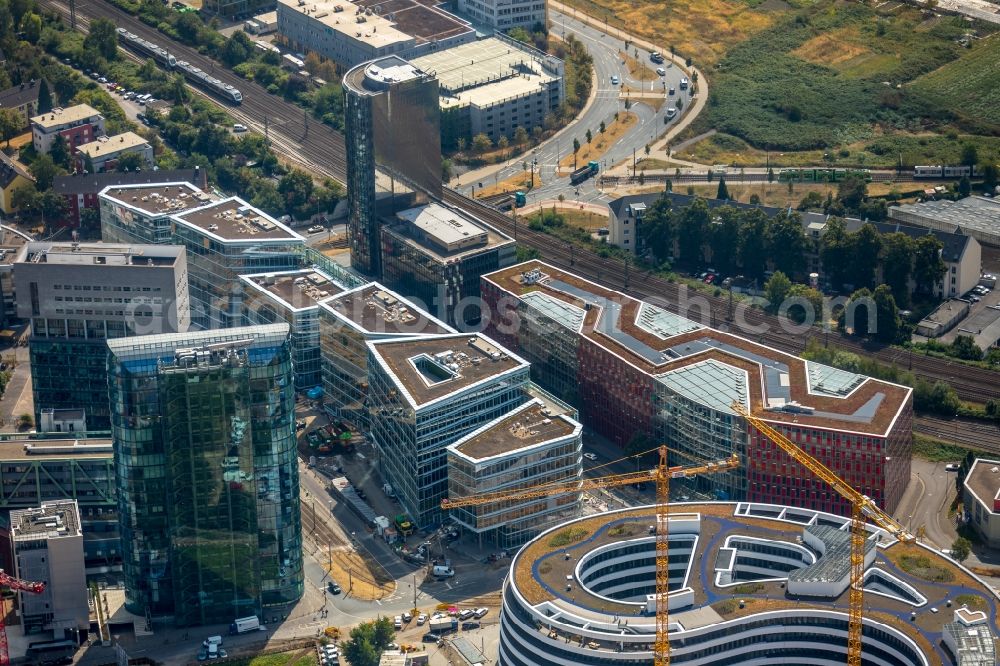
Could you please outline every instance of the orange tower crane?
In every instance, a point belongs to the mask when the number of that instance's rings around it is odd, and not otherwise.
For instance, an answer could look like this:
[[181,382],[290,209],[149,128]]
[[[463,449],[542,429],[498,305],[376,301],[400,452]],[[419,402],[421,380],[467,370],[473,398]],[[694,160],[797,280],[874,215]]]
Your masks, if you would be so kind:
[[811,456],[765,421],[753,415],[739,403],[732,403],[732,409],[743,417],[762,435],[779,447],[789,456],[831,487],[852,504],[851,543],[851,571],[849,603],[848,666],[861,666],[862,652],[864,558],[867,536],[864,522],[868,519],[901,542],[907,543],[916,540],[905,528],[884,512],[867,496],[860,493],[822,463]]
[[734,454],[723,460],[696,465],[667,467],[667,446],[659,446],[659,464],[651,470],[547,484],[520,489],[442,500],[442,509],[452,509],[500,503],[500,504],[577,492],[625,486],[654,480],[656,484],[656,539],[655,543],[656,563],[656,634],[654,646],[654,666],[667,666],[670,662],[668,607],[669,564],[668,559],[669,524],[669,484],[671,478],[686,478],[701,474],[710,474],[737,468],[740,464],[739,458]]
[[[38,594],[42,593],[46,589],[46,584],[41,582],[33,582],[21,580],[11,576],[2,570],[0,570],[0,586],[5,586],[10,589]],[[0,666],[9,666],[10,661],[9,657],[8,644],[5,626],[6,608],[1,598],[0,601]]]

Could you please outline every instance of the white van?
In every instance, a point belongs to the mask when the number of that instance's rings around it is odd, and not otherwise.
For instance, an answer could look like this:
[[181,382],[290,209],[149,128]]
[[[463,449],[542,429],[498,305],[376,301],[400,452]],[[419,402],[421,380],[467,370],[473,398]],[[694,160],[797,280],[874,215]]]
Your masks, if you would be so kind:
[[217,659],[219,656],[219,644],[215,643],[211,643],[208,647],[208,659]]
[[432,572],[434,576],[442,578],[452,577],[456,574],[453,569],[447,566],[435,565]]
[[213,645],[218,646],[222,645],[223,640],[221,635],[209,636],[203,643],[203,646],[207,648]]

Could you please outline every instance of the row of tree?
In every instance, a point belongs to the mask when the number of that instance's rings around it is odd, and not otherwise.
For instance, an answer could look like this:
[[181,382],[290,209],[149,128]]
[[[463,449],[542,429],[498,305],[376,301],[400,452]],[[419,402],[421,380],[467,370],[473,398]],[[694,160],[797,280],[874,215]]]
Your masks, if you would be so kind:
[[806,237],[800,215],[794,211],[782,210],[770,218],[763,209],[726,206],[710,209],[706,200],[697,199],[687,206],[675,209],[669,196],[663,195],[646,210],[639,232],[646,249],[659,261],[675,258],[675,263],[688,269],[710,264],[726,275],[741,271],[748,279],[761,279],[769,268],[795,278],[804,278],[810,254],[818,253],[828,284],[837,291],[865,288],[873,290],[882,282],[888,285],[898,304],[909,307],[911,279],[919,293],[931,293],[947,269],[940,256],[941,244],[932,234],[915,238],[900,232],[883,234],[872,224],[864,224],[857,231],[848,232],[842,218],[830,218],[821,241]]

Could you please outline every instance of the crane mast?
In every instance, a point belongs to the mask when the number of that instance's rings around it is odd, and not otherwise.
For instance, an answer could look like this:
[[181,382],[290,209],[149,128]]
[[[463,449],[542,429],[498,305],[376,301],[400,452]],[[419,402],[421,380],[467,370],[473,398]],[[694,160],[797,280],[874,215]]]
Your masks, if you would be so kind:
[[862,654],[864,561],[867,534],[865,523],[869,519],[901,542],[911,542],[916,539],[901,525],[881,510],[873,500],[859,492],[821,462],[817,460],[765,421],[753,415],[737,401],[730,407],[750,423],[760,434],[766,437],[793,459],[826,483],[852,505],[850,566],[851,572],[849,597],[848,666],[861,666]]
[[670,662],[669,617],[668,603],[669,585],[669,491],[671,478],[686,478],[701,474],[721,472],[739,467],[740,461],[735,453],[723,460],[688,466],[667,467],[667,446],[658,446],[659,464],[651,470],[547,484],[518,489],[441,500],[441,507],[446,510],[494,503],[512,502],[584,491],[617,487],[653,480],[656,484],[655,574],[656,614],[656,633],[654,645],[654,666],[668,666]]
[[[22,580],[11,576],[2,570],[0,570],[0,586],[5,586],[12,590],[40,594],[45,590],[46,584],[42,582],[35,582]],[[8,666],[10,662],[8,644],[4,620],[6,613],[2,600],[0,600],[0,666]]]

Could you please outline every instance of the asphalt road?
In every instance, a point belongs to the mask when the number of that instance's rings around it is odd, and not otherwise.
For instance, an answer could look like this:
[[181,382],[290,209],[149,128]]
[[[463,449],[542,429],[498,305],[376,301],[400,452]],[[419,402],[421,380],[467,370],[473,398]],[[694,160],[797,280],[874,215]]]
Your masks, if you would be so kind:
[[[532,152],[513,159],[489,176],[470,181],[460,176],[460,185],[451,184],[459,191],[471,195],[473,188],[487,187],[520,173],[524,162],[536,162],[542,184],[529,193],[529,202],[555,198],[560,194],[577,201],[607,200],[596,187],[596,178],[588,179],[577,188],[570,184],[568,175],[557,175],[557,166],[560,160],[571,154],[574,137],[584,144],[587,129],[597,136],[601,121],[610,125],[616,112],[625,112],[625,98],[621,93],[623,84],[646,93],[663,94],[672,85],[677,93],[656,112],[652,106],[641,101],[634,101],[629,110],[637,116],[638,122],[601,159],[601,169],[605,170],[620,161],[644,155],[644,148],[669,127],[663,120],[667,108],[683,97],[685,104],[690,104],[690,90],[680,91],[679,82],[684,73],[670,62],[659,65],[649,61],[649,52],[640,49],[638,59],[653,71],[658,67],[666,68],[666,76],[643,81],[631,77],[618,52],[624,49],[624,42],[567,15],[551,9],[552,33],[561,37],[572,35],[582,41],[593,58],[596,87],[593,100],[574,121]],[[620,85],[610,83],[613,76],[619,77]],[[630,52],[634,55],[635,47],[630,47]],[[671,123],[681,118],[679,114]]]
[[911,464],[911,478],[910,483],[895,513],[894,517],[912,533],[916,533],[922,527],[925,535],[922,540],[937,549],[948,549],[957,536],[955,519],[948,516],[948,510],[956,495],[955,473],[944,470],[946,462],[931,462],[914,457]]

